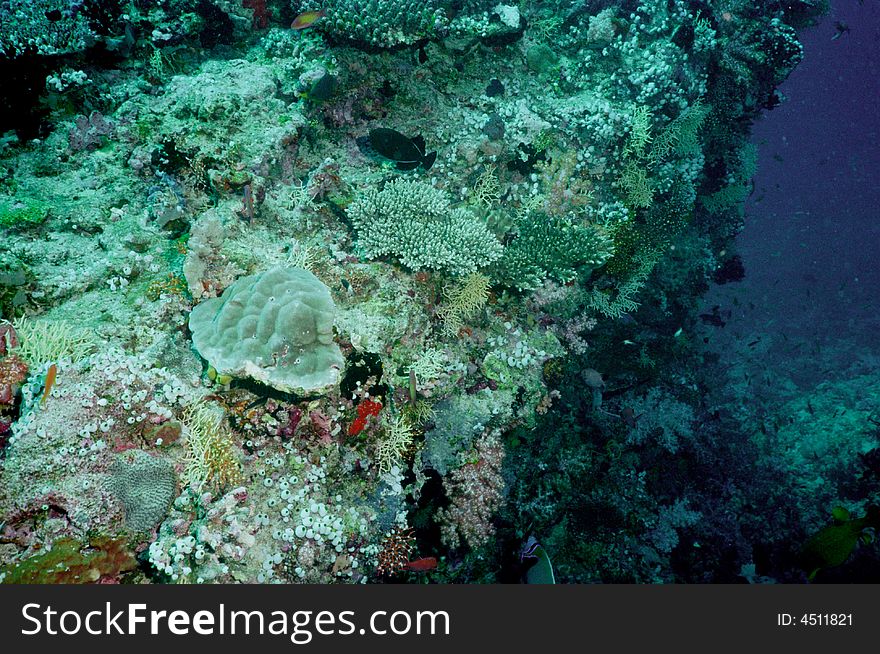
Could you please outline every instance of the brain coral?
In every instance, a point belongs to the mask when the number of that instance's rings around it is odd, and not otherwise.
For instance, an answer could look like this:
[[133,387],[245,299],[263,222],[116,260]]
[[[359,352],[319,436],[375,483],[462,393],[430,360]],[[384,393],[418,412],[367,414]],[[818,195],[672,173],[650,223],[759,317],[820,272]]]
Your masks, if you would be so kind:
[[173,466],[167,459],[152,456],[141,450],[129,450],[118,457],[110,469],[110,477],[107,484],[108,490],[121,501],[124,507],[126,526],[134,532],[150,531],[162,520],[176,494],[177,481]]
[[335,307],[328,288],[309,271],[297,268],[277,267],[265,272],[240,278],[225,290],[221,297],[203,301],[192,310],[189,322],[195,348],[220,374],[241,378],[250,378],[282,391],[300,394],[311,394],[323,391],[337,383],[344,364],[342,353],[333,339]]

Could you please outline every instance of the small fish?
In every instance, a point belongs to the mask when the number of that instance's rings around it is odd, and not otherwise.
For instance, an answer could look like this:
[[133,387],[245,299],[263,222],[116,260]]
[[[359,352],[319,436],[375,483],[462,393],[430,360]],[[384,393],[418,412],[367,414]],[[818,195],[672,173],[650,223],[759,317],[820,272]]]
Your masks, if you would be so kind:
[[832,41],[839,39],[843,34],[851,31],[850,27],[845,23],[841,21],[835,21],[835,28],[836,32],[831,38]]
[[711,313],[706,313],[698,314],[703,323],[722,328],[726,325],[725,317],[729,319],[730,315],[730,311],[722,311],[718,305],[712,307]]
[[57,365],[54,363],[48,367],[44,384],[44,391],[41,400],[41,405],[45,404],[45,402],[55,382],[57,373]]
[[631,346],[636,345],[636,343],[628,339],[625,339],[625,340],[621,342],[625,345],[629,345]]
[[683,332],[683,328],[679,328],[674,334],[674,338],[678,338]]
[[425,558],[420,558],[413,561],[408,561],[403,567],[403,569],[411,571],[422,572],[433,570],[437,567],[438,562],[435,557],[423,557]]
[[243,206],[241,212],[242,216],[248,219],[249,224],[252,226],[254,223],[254,204],[252,188],[250,184],[245,184],[243,191]]
[[620,416],[625,425],[631,428],[635,428],[639,419],[643,414],[636,415],[635,410],[630,407],[625,407],[621,412]]
[[420,136],[410,138],[395,130],[387,128],[377,128],[370,131],[369,135],[357,138],[357,144],[360,150],[367,156],[394,162],[397,169],[403,171],[414,170],[421,167],[426,171],[430,169],[436,159],[437,151],[426,153],[425,140]]
[[320,19],[326,16],[325,10],[319,10],[307,11],[297,16],[293,21],[291,25],[291,29],[296,30],[302,30],[311,27]]

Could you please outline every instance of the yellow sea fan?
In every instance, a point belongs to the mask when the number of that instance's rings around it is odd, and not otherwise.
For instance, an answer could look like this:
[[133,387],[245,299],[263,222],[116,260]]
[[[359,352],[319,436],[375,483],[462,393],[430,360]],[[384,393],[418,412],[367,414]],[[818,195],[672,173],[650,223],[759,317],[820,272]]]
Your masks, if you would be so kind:
[[455,336],[466,321],[472,318],[484,307],[489,296],[490,280],[487,276],[479,273],[471,273],[460,282],[456,284],[447,286],[443,291],[444,305],[439,308],[438,314],[444,323],[443,332],[445,336]]
[[182,417],[182,421],[187,433],[186,443],[188,450],[183,478],[184,482],[197,491],[207,487],[222,490],[237,483],[241,476],[241,467],[228,431],[223,423],[225,415],[220,406],[203,401],[198,401],[186,408]]
[[413,429],[406,419],[398,415],[383,422],[383,434],[376,446],[376,462],[380,473],[388,472],[397,464],[412,444],[414,437]]

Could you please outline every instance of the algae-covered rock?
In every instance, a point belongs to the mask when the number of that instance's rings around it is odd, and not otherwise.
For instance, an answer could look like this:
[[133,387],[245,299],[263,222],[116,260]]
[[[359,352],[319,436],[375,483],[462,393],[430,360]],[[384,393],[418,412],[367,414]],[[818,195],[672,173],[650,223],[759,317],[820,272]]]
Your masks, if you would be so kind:
[[134,570],[137,566],[137,562],[133,554],[127,547],[124,541],[107,538],[97,538],[85,544],[69,537],[55,541],[50,549],[4,569],[0,575],[1,583],[16,584],[38,584],[59,583],[72,584],[93,583],[103,580],[116,580],[120,574]]

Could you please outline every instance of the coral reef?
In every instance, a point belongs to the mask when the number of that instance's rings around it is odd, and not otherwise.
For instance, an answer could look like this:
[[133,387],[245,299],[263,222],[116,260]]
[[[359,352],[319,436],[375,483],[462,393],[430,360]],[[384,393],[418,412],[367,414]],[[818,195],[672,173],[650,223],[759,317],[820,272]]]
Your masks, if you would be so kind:
[[[877,440],[869,399],[876,396],[876,377],[863,370],[848,384],[834,380],[766,410],[762,424],[735,408],[749,405],[756,385],[713,396],[706,389],[715,370],[700,348],[698,299],[728,261],[756,162],[747,127],[803,55],[795,32],[820,11],[799,1],[774,9],[737,1],[602,2],[182,0],[126,4],[123,17],[94,2],[87,16],[78,3],[13,1],[0,3],[0,136],[0,575],[5,582],[286,583],[438,582],[521,581],[525,570],[509,560],[534,531],[560,582],[730,580],[729,568],[750,563],[752,541],[778,549],[821,529],[835,499],[860,516],[877,493],[866,470]],[[791,525],[770,514],[776,535],[762,536],[756,507],[779,506],[781,493],[749,466],[758,462],[788,480]],[[370,134],[395,134],[405,151],[369,156]],[[307,28],[290,29],[290,17],[320,9]],[[766,432],[771,415],[791,418]]]

